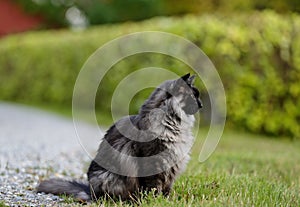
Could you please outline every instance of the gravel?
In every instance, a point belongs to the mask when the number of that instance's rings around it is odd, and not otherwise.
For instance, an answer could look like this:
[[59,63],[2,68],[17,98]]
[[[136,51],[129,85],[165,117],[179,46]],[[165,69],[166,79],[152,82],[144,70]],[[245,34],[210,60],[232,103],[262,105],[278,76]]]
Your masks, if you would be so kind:
[[0,102],[0,144],[1,148],[0,153],[0,203],[10,206],[68,206],[61,197],[55,196],[50,194],[36,193],[35,189],[40,180],[48,178],[74,178],[78,180],[86,179],[86,171],[91,158],[87,152],[95,152],[100,141],[102,135],[99,131],[98,127],[89,125],[85,123],[81,123],[78,125],[84,133],[84,139],[80,138],[80,145],[72,120],[25,106]]

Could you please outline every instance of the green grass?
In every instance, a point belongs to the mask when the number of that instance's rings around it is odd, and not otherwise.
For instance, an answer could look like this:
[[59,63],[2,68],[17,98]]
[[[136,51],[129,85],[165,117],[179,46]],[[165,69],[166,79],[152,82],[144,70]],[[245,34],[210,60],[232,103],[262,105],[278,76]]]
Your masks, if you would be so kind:
[[[144,195],[135,203],[115,201],[109,198],[100,199],[97,203],[89,204],[85,206],[154,206],[300,206],[300,142],[282,138],[275,138],[249,134],[240,132],[226,131],[223,136],[216,150],[213,154],[206,162],[202,163],[198,162],[198,158],[203,140],[199,136],[194,145],[192,152],[192,158],[185,173],[177,180],[170,196],[166,198],[160,195],[155,197],[153,194]],[[72,200],[68,199],[66,203],[71,204]],[[81,206],[79,203],[74,206]]]
[[[201,129],[192,150],[192,156],[186,171],[176,181],[172,192],[168,198],[161,196],[155,196],[151,194],[145,195],[135,203],[120,201],[115,201],[109,198],[102,198],[96,203],[85,205],[79,204],[69,197],[64,196],[66,206],[89,206],[93,207],[100,206],[157,206],[264,206],[300,206],[300,141],[287,138],[277,137],[268,137],[261,135],[255,135],[247,133],[226,130],[223,135],[218,145],[216,150],[208,160],[203,163],[199,163],[198,159],[206,129]],[[70,118],[72,114],[70,109],[66,108],[43,106],[40,105],[39,108],[60,114]],[[104,115],[99,121],[108,124],[111,120]],[[0,207],[5,206],[5,204],[0,202]]]
[[0,201],[0,207],[8,207],[5,203],[4,201]]

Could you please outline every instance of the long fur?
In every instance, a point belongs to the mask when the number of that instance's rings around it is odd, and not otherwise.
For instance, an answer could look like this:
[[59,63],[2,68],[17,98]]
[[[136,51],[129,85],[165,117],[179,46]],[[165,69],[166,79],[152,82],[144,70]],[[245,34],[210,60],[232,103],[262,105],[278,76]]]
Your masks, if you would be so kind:
[[[68,181],[56,179],[42,181],[36,191],[57,194],[62,194],[71,195],[80,200],[97,199],[105,194],[122,199],[128,199],[136,195],[141,191],[149,191],[154,189],[158,193],[169,194],[176,177],[184,170],[190,157],[189,152],[194,140],[191,130],[194,122],[194,115],[202,106],[198,91],[192,84],[194,77],[188,74],[179,79],[165,82],[156,89],[145,102],[137,115],[122,118],[109,128],[100,145],[96,156],[91,163],[87,173],[89,184],[85,184],[72,181]],[[153,160],[142,159],[151,157]]]
[[49,179],[49,180],[42,181],[37,188],[38,193],[39,192],[44,192],[51,193],[57,195],[67,195],[72,196],[77,199],[80,200],[85,201],[89,201],[91,197],[90,192],[89,185],[86,183],[79,182],[75,181],[68,181],[60,179]]

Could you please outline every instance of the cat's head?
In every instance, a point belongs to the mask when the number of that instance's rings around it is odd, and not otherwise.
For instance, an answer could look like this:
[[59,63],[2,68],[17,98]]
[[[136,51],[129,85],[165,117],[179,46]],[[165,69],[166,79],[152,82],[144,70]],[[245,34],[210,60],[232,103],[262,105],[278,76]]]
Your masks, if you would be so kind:
[[172,98],[175,98],[177,103],[186,114],[191,115],[195,114],[201,107],[202,109],[202,102],[200,99],[200,95],[199,91],[194,85],[195,75],[190,76],[190,74],[189,73],[174,81],[173,80],[173,84],[171,84],[171,89],[170,89]]
[[163,83],[152,93],[150,97],[145,103],[142,108],[142,111],[148,111],[157,108],[164,108],[171,107],[175,112],[179,114],[179,113],[183,112],[188,115],[192,115],[196,113],[202,107],[202,103],[200,99],[200,94],[198,89],[194,85],[195,74],[191,77],[189,73],[178,79],[166,81]]

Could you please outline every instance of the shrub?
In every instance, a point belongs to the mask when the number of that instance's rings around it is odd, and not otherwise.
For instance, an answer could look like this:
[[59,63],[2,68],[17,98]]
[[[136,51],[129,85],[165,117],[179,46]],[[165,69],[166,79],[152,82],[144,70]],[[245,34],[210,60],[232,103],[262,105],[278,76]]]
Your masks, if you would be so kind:
[[[253,132],[300,137],[300,29],[300,17],[294,14],[288,15],[279,15],[270,11],[249,15],[234,15],[229,17],[208,15],[200,16],[186,16],[182,18],[157,18],[138,23],[129,23],[118,25],[95,27],[82,32],[60,31],[46,31],[8,37],[0,41],[0,99],[36,103],[46,103],[67,106],[71,105],[73,87],[79,71],[86,59],[100,46],[110,40],[123,34],[139,31],[156,30],[174,33],[185,37],[197,44],[212,60],[219,72],[226,90],[228,111],[228,123],[238,128],[243,128]],[[139,68],[154,65],[169,68],[179,73],[178,68],[190,69],[179,61],[160,55],[152,54],[150,55],[138,55],[128,58],[114,66],[115,70],[111,70],[104,82],[105,87],[100,87],[101,95],[96,98],[98,110],[102,112],[109,111],[111,94],[118,82],[125,75]],[[141,103],[147,93],[142,93],[135,97],[136,103]],[[132,112],[137,111],[139,104],[132,104]]]

